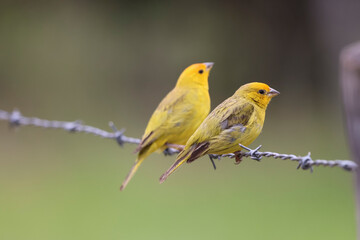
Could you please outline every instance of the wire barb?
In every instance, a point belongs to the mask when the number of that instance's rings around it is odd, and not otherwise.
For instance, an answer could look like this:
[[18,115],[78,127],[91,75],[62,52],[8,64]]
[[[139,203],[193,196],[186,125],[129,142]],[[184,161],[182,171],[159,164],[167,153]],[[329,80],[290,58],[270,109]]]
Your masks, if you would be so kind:
[[[53,121],[31,117],[26,117],[22,115],[20,111],[16,109],[10,113],[0,109],[0,120],[8,121],[11,127],[28,126],[33,126],[45,128],[62,129],[72,133],[80,132],[87,133],[102,137],[102,138],[113,139],[122,147],[125,143],[136,144],[140,144],[140,139],[136,138],[128,137],[124,135],[125,129],[118,130],[113,122],[109,122],[109,125],[113,132],[109,132],[98,128],[83,124],[79,120],[70,122],[68,121]],[[358,167],[355,162],[348,160],[313,160],[309,151],[308,155],[302,157],[291,154],[281,154],[273,152],[260,152],[261,145],[254,149],[251,149],[246,146],[239,144],[243,149],[249,151],[244,153],[243,151],[236,153],[243,157],[249,157],[252,159],[259,161],[263,157],[272,157],[276,159],[279,158],[285,160],[297,161],[299,163],[296,169],[300,169],[313,171],[313,166],[319,166],[340,167],[348,171],[353,171]],[[235,154],[231,153],[229,154],[219,155],[213,154],[209,154],[210,159],[213,164],[214,169],[216,169],[214,158],[219,160],[224,157],[235,158]],[[165,155],[173,155],[179,153],[179,150],[174,148],[169,147],[164,152]]]
[[20,124],[21,116],[22,118],[20,111],[19,111],[16,109],[10,114],[9,119],[10,126],[19,126]]
[[260,145],[256,148],[253,150],[241,144],[239,144],[241,147],[249,151],[249,156],[250,154],[251,159],[258,161],[260,161],[262,157],[263,156],[261,156],[258,154],[258,150],[263,146],[261,145]]
[[124,144],[125,143],[123,139],[124,135],[125,129],[123,128],[120,130],[117,129],[115,125],[111,120],[109,123],[110,129],[111,127],[115,135],[115,139],[120,146],[122,147]]

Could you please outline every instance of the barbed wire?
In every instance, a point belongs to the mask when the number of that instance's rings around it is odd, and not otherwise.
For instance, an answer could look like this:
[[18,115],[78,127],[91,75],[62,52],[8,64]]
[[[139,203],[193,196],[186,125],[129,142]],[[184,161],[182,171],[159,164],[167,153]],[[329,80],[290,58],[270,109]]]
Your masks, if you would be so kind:
[[[241,144],[238,144],[243,148],[249,152],[239,152],[240,157],[249,157],[255,160],[259,161],[263,157],[272,157],[276,159],[279,158],[283,160],[287,160],[296,161],[299,163],[297,169],[302,168],[300,169],[306,170],[310,169],[311,172],[313,172],[313,166],[326,166],[333,167],[337,166],[342,168],[348,171],[353,171],[357,168],[357,164],[355,162],[348,160],[312,160],[310,151],[306,156],[298,156],[291,154],[281,154],[273,152],[263,152],[257,151],[263,146],[259,146],[254,150],[247,147]],[[215,158],[219,159],[225,157],[235,158],[237,156],[232,153],[231,154],[217,155],[210,155],[209,157],[214,159]]]
[[82,132],[92,134],[104,138],[111,139],[115,139],[121,147],[125,143],[138,144],[140,143],[140,139],[124,136],[125,129],[118,130],[115,126],[113,122],[109,122],[109,126],[112,128],[113,132],[109,132],[98,128],[82,124],[81,120],[71,121],[56,121],[42,119],[34,117],[23,117],[19,110],[15,109],[11,113],[0,109],[0,120],[6,120],[10,122],[10,126],[32,126],[46,128],[62,129],[73,133],[78,132]]
[[[80,120],[74,121],[65,121],[47,120],[34,117],[24,117],[19,110],[16,109],[11,112],[0,110],[0,120],[4,120],[9,122],[10,126],[14,127],[19,126],[32,126],[44,128],[62,129],[72,133],[82,132],[108,139],[114,139],[121,147],[125,143],[136,144],[140,144],[140,139],[136,138],[128,137],[124,135],[125,129],[118,130],[115,126],[113,122],[109,122],[109,125],[113,132],[109,132],[92,126],[82,124]],[[258,161],[263,157],[272,157],[276,159],[279,158],[283,160],[289,160],[298,162],[300,164],[296,167],[300,169],[313,171],[313,166],[319,166],[340,167],[348,171],[352,171],[356,169],[358,165],[354,162],[349,160],[313,160],[310,155],[310,151],[306,156],[298,156],[291,154],[281,154],[273,152],[260,152],[261,145],[254,150],[240,144],[243,149],[247,150],[247,152],[242,151],[235,154],[229,154],[219,155],[209,154],[209,157],[215,169],[217,168],[213,160],[216,159],[220,159],[225,157],[234,158],[249,157]],[[178,149],[169,146],[164,152],[165,155],[173,155],[179,153]]]

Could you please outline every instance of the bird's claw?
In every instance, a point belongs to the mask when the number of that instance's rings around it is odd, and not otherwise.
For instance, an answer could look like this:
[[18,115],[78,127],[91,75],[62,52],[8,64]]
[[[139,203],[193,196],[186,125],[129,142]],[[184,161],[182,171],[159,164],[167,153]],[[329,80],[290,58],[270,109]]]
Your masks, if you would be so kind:
[[242,161],[242,159],[236,159],[234,163],[235,165],[239,165]]
[[235,161],[234,164],[237,165],[238,165],[242,162],[242,158],[241,151],[236,152],[234,153],[235,157]]

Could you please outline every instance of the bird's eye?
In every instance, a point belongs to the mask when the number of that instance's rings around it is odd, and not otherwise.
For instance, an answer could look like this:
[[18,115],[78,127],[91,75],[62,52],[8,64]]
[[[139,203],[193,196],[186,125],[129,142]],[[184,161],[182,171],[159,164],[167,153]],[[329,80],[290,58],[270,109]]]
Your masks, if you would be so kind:
[[202,68],[200,71],[199,69],[199,73],[202,74],[203,72]]
[[260,94],[265,94],[266,91],[262,89],[258,91]]

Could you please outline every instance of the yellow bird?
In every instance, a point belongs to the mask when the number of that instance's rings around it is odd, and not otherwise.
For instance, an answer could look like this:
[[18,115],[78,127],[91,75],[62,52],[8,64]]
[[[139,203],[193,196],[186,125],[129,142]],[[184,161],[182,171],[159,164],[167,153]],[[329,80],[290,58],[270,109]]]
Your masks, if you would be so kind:
[[209,73],[213,65],[211,62],[194,64],[185,69],[180,76],[174,89],[168,93],[166,97],[162,100],[151,117],[145,131],[140,143],[135,151],[138,152],[138,156],[134,164],[119,190],[123,190],[133,176],[144,159],[152,153],[158,150],[164,151],[168,146],[166,144],[184,145],[197,128],[210,112],[210,99],[208,91],[208,79]]
[[236,153],[237,162],[241,161],[240,157],[237,153],[242,150],[238,143],[247,146],[255,140],[261,132],[264,124],[266,108],[273,97],[280,93],[266,85],[267,84],[254,82],[242,86],[236,91],[234,95],[227,99],[215,108],[202,123],[192,136],[188,140],[184,148],[179,154],[175,162],[160,178],[160,183],[164,182],[170,174],[186,161],[189,163],[206,154],[219,154]]

